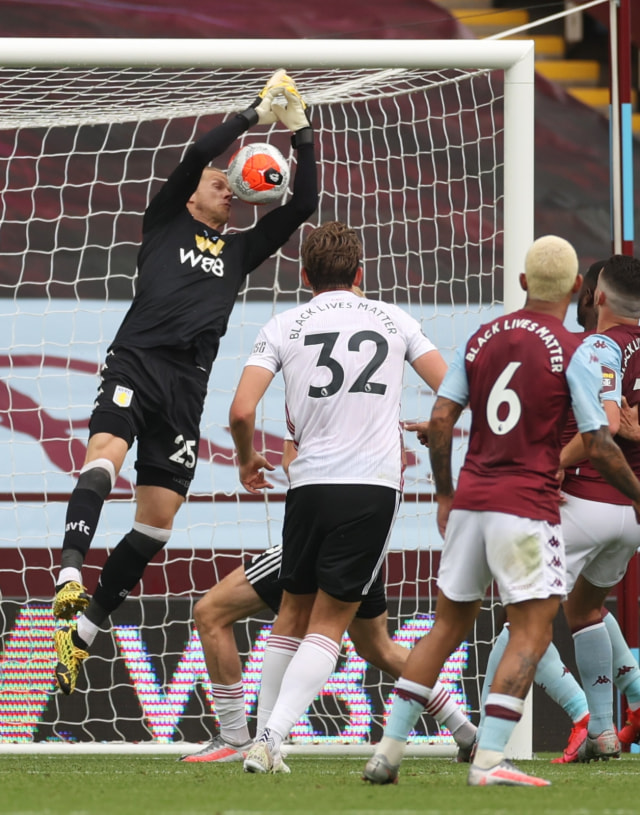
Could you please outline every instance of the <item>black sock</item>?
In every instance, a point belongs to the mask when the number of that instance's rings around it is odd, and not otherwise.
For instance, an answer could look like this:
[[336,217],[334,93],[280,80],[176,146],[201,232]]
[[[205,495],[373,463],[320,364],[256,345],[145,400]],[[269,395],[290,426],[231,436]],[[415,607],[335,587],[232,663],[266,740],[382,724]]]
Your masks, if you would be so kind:
[[[108,558],[103,568],[89,608],[86,613],[88,618],[97,625],[101,624],[105,618],[122,604],[130,592],[139,582],[148,563],[165,545],[165,541],[160,541],[132,529],[119,543]],[[92,606],[103,611],[105,615],[102,620],[94,619],[90,610]]]
[[104,502],[104,499],[93,490],[75,487],[68,505],[65,522],[65,533],[63,541],[61,561],[61,567],[72,567],[81,569],[94,536]]

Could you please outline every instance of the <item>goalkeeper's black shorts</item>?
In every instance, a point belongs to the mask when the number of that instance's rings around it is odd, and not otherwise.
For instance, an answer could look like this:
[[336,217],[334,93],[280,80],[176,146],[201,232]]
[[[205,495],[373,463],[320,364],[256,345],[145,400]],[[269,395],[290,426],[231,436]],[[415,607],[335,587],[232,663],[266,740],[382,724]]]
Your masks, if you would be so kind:
[[200,437],[199,426],[207,390],[208,374],[196,366],[191,353],[166,349],[130,349],[118,348],[109,352],[101,374],[101,380],[89,425],[90,435],[103,432],[123,438],[130,447],[137,439],[137,485],[163,486],[185,496],[194,476]]

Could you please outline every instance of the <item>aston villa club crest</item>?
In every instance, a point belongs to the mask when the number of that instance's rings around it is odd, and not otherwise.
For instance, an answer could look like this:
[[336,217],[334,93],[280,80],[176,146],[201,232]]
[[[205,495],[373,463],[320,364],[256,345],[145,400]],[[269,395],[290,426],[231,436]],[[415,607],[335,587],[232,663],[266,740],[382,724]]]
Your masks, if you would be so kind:
[[133,395],[133,390],[122,386],[116,386],[112,399],[115,404],[123,408],[129,407],[131,403]]

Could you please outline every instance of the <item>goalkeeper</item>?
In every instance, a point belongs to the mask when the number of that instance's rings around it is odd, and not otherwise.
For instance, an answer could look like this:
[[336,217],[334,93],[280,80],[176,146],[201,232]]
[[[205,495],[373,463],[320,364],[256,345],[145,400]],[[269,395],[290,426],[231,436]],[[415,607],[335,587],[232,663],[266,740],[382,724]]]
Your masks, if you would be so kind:
[[[143,220],[136,295],[108,351],[90,424],[86,457],[67,509],[65,533],[53,607],[55,617],[70,620],[77,611],[86,609],[77,621],[57,629],[55,636],[58,663],[55,671],[58,685],[65,694],[73,692],[81,665],[99,628],[139,582],[148,562],[165,546],[170,537],[174,517],[184,501],[194,475],[199,445],[199,428],[210,372],[239,289],[247,275],[284,245],[299,226],[315,212],[318,199],[314,139],[305,104],[291,79],[282,69],[273,75],[250,108],[228,119],[195,142],[147,207]],[[291,200],[265,214],[252,229],[241,233],[223,233],[231,212],[232,191],[223,171],[207,166],[251,126],[271,124],[278,120],[292,132],[292,143],[297,152],[297,167]],[[107,558],[91,601],[83,584],[81,570],[106,500],[133,441],[137,441],[135,515],[132,527]],[[286,106],[271,104],[279,96],[285,96]]]

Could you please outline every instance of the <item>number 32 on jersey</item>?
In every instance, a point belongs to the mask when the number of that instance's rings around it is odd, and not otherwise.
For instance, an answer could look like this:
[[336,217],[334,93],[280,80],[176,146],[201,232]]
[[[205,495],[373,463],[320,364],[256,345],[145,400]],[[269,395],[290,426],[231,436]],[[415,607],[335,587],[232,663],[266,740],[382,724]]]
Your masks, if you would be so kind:
[[[349,338],[347,347],[349,352],[359,352],[363,343],[373,343],[372,355],[362,370],[348,388],[349,393],[367,393],[381,395],[385,393],[388,385],[371,380],[388,355],[388,342],[381,334],[370,330],[363,330],[355,333]],[[332,354],[340,332],[326,332],[306,335],[304,341],[305,346],[321,345],[320,351],[315,366],[326,368],[331,372],[331,379],[326,385],[318,386],[312,384],[309,388],[308,395],[313,398],[323,398],[331,396],[338,392],[345,384],[345,372],[343,367],[340,363]]]

